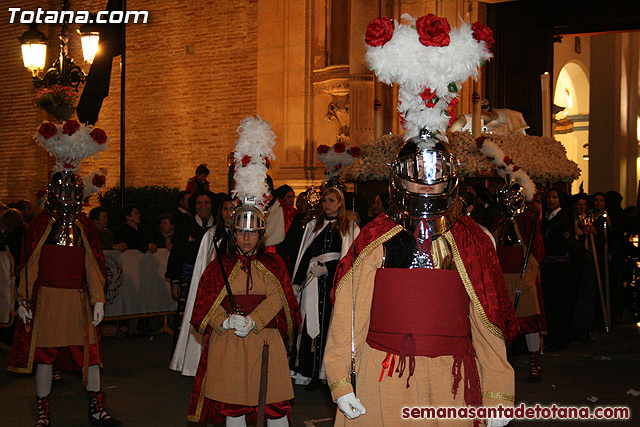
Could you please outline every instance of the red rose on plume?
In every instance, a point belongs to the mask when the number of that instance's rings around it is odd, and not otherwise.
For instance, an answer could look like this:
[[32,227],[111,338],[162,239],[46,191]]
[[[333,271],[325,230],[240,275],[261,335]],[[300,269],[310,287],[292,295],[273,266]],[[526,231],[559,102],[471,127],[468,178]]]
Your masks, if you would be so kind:
[[74,167],[72,163],[64,163],[63,166],[64,169],[73,169]]
[[241,160],[241,162],[243,166],[247,166],[251,161],[251,156],[247,155],[245,155]]
[[425,105],[429,108],[433,108],[439,100],[435,91],[432,92],[430,88],[426,88],[420,95],[423,101],[425,101]]
[[399,118],[399,122],[402,129],[406,131],[407,130],[407,126],[406,121],[403,114],[401,113],[400,112]]
[[428,14],[419,18],[416,22],[416,27],[419,37],[420,43],[428,47],[432,46],[439,47],[443,47],[448,46],[450,42],[450,38],[449,34],[451,30],[448,22],[446,18],[439,18],[432,14]]
[[341,169],[342,168],[342,164],[336,164],[334,168],[334,171],[337,171]]
[[63,126],[62,130],[64,135],[65,134],[66,134],[70,136],[73,135],[80,126],[80,124],[75,120],[68,120]]
[[99,188],[104,186],[106,182],[106,177],[103,175],[101,175],[95,174],[92,179],[92,183],[94,186],[99,187]]
[[338,142],[339,143],[335,143],[333,147],[335,152],[337,153],[341,153],[345,151],[346,149],[346,147],[344,143]]
[[102,129],[96,128],[94,128],[90,134],[90,135],[94,141],[95,141],[99,144],[103,144],[107,141],[107,137],[106,132],[105,133]]
[[472,28],[473,33],[472,34],[475,40],[479,43],[485,40],[488,50],[494,42],[492,30],[487,26],[482,24],[478,21],[473,23]]
[[329,149],[330,148],[326,145],[323,144],[317,147],[317,153],[320,154],[324,154],[328,153]]
[[265,162],[266,168],[269,169],[271,165],[270,160],[267,158],[266,157]]
[[40,127],[38,131],[40,135],[42,135],[45,139],[49,139],[57,134],[57,128],[53,123],[47,122],[49,123],[43,123]]
[[386,16],[372,20],[368,25],[365,34],[365,43],[373,47],[377,47],[385,44],[392,38],[395,26],[392,20]]
[[515,165],[512,170],[514,172],[518,171],[520,169],[519,166]]
[[349,151],[352,157],[356,158],[360,157],[361,153],[361,149],[359,147],[355,146],[352,146]]
[[476,139],[475,141],[477,146],[480,149],[482,146],[486,138],[485,136],[481,136],[477,138]]
[[507,164],[508,164],[512,161],[511,160],[509,156],[505,156],[503,159],[503,162]]

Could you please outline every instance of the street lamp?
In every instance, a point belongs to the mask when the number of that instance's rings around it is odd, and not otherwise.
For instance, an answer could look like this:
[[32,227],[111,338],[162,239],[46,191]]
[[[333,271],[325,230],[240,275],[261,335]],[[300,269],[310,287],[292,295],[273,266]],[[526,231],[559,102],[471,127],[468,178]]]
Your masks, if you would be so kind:
[[[30,28],[18,38],[22,46],[23,65],[32,72],[33,83],[36,88],[58,85],[72,87],[77,91],[80,84],[85,83],[86,75],[68,54],[68,38],[66,30],[66,24],[63,20],[60,37],[60,53],[58,58],[54,63],[52,67],[47,70],[43,77],[38,76],[45,68],[47,37],[37,29],[37,23],[30,24]],[[96,32],[81,32],[84,60],[91,63],[96,52],[99,34]],[[68,11],[69,7],[69,2],[65,0],[61,3],[63,12]]]

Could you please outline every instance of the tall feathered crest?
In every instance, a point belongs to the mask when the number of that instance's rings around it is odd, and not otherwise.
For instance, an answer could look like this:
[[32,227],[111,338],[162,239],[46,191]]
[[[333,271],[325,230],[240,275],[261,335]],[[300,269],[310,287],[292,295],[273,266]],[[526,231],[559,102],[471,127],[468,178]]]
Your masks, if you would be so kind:
[[385,17],[372,20],[367,29],[365,40],[367,47],[366,60],[379,80],[390,85],[396,82],[399,86],[397,107],[400,114],[406,140],[417,137],[422,129],[426,128],[432,132],[443,134],[455,119],[455,108],[458,101],[458,90],[462,83],[470,76],[477,78],[479,66],[493,56],[489,49],[493,41],[491,29],[477,22],[473,24],[462,22],[458,28],[451,29],[446,19],[429,14],[415,20],[407,13],[401,17],[410,23],[406,25]]
[[235,167],[233,196],[238,198],[243,204],[254,204],[260,208],[265,204],[270,193],[266,180],[267,172],[272,160],[276,159],[273,151],[276,135],[271,129],[272,125],[257,115],[247,117],[242,120],[237,130],[239,137],[234,151]]

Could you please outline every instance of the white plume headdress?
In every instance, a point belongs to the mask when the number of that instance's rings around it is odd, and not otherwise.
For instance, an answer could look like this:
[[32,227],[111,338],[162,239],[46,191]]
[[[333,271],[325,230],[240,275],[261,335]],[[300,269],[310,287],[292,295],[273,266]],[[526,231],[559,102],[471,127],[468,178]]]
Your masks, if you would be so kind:
[[276,159],[273,151],[276,135],[271,129],[272,125],[257,115],[247,117],[242,120],[237,130],[239,136],[234,153],[235,165],[233,197],[237,197],[242,204],[252,204],[261,209],[265,204],[270,193],[266,180],[267,172],[272,160]]
[[419,136],[421,130],[425,128],[432,132],[443,134],[451,123],[458,96],[458,88],[470,76],[477,78],[479,66],[493,56],[489,49],[493,40],[491,30],[477,22],[473,24],[462,22],[459,28],[450,28],[446,18],[439,18],[429,14],[415,20],[407,13],[401,17],[410,22],[409,26],[387,18],[377,18],[368,25],[365,37],[367,47],[366,60],[380,81],[388,84],[399,83],[398,110],[404,122],[406,140]]

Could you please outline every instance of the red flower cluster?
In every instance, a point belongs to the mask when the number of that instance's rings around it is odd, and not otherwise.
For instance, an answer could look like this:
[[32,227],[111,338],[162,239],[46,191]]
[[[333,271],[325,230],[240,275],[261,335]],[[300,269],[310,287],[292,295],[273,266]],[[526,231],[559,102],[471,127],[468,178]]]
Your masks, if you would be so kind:
[[431,92],[431,88],[426,88],[420,95],[423,101],[425,101],[425,105],[429,108],[431,108],[435,107],[435,106],[439,100],[437,96],[436,91]]
[[339,170],[343,167],[342,164],[336,164],[334,168],[334,172]]
[[329,149],[330,148],[326,145],[322,144],[317,147],[317,153],[320,154],[324,154],[328,153]]
[[335,143],[333,147],[335,152],[337,153],[341,153],[345,151],[346,149],[346,147],[344,143],[340,142],[336,143]]
[[90,134],[90,135],[94,141],[95,141],[99,144],[103,144],[107,141],[107,137],[106,132],[105,133],[102,129],[96,128],[94,128]]
[[493,33],[491,29],[485,25],[481,24],[479,21],[473,22],[472,29],[473,33],[472,34],[475,40],[479,43],[483,40],[486,44],[488,49],[491,48],[492,44],[495,42],[493,38]]
[[251,156],[247,155],[245,155],[241,160],[243,167],[248,165],[251,161]]
[[439,18],[432,14],[428,14],[419,18],[416,22],[416,28],[419,38],[420,43],[428,47],[434,46],[437,47],[443,47],[448,46],[450,42],[450,38],[449,34],[451,30],[450,26],[446,18]]
[[503,159],[503,162],[507,164],[508,164],[512,161],[511,160],[509,156],[505,156]]
[[62,128],[62,133],[70,136],[73,135],[80,127],[80,123],[75,120],[69,120],[64,123],[64,124]]
[[58,131],[57,132],[57,128],[53,123],[49,122],[47,123],[43,123],[40,127],[38,131],[45,139],[48,139],[56,135]]
[[265,164],[267,169],[269,169],[271,165],[270,160],[267,158],[265,158]]
[[392,38],[395,26],[392,20],[386,16],[372,20],[368,25],[365,34],[365,43],[373,47],[377,47],[385,44]]
[[447,112],[450,118],[449,122],[449,126],[451,126],[455,123],[457,119],[457,115],[455,111],[455,109],[459,101],[459,99],[457,98],[453,98],[450,103]]
[[406,131],[407,130],[407,126],[406,121],[403,114],[401,112],[399,115],[399,123],[402,129]]
[[106,182],[106,178],[104,175],[100,175],[96,174],[93,176],[92,183],[93,185],[100,188],[104,186]]
[[361,153],[361,149],[359,147],[355,146],[354,146],[349,149],[349,153],[350,153],[352,157],[356,158],[360,157]]
[[69,163],[64,163],[63,166],[64,169],[74,169],[74,165],[72,163],[68,162]]

